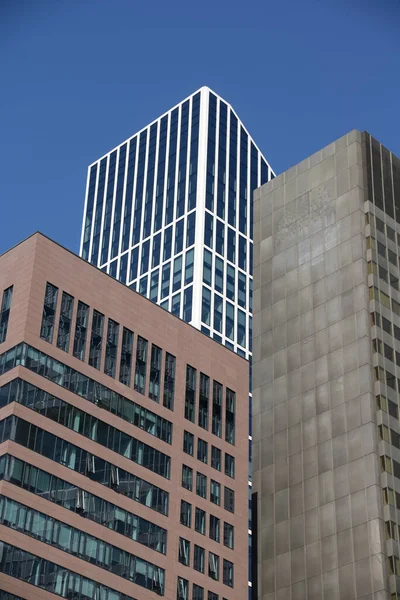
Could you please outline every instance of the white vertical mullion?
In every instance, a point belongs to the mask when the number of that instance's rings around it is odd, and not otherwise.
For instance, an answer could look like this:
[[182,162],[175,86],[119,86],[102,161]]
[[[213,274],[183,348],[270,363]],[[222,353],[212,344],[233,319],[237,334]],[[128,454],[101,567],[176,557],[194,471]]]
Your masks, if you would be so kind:
[[160,118],[157,123],[156,149],[155,154],[154,180],[153,183],[152,209],[152,220],[150,233],[149,256],[149,274],[150,278],[149,287],[149,295],[150,293],[151,281],[151,277],[153,246],[154,233],[153,229],[155,210],[155,203],[157,187],[158,167],[159,150],[160,142],[161,120]]
[[198,155],[197,187],[196,194],[195,243],[193,273],[192,323],[196,328],[201,329],[201,311],[202,273],[204,238],[205,207],[206,193],[207,157],[208,110],[209,106],[209,92],[208,88],[202,87],[201,92],[199,128]]
[[171,257],[170,258],[171,262],[170,277],[170,291],[169,295],[171,298],[171,302],[170,306],[172,307],[173,284],[174,262],[175,260],[174,243],[176,228],[177,211],[178,191],[178,186],[179,168],[181,136],[182,116],[182,108],[183,104],[182,103],[179,105],[178,116],[177,134],[176,145],[176,157],[175,172],[174,193],[173,212],[173,216],[172,223],[168,225],[172,227]]
[[[121,208],[120,232],[118,243],[118,250],[117,257],[120,258],[122,251],[122,241],[124,225],[124,215],[126,199],[127,185],[128,162],[129,158],[129,153],[131,140],[126,141],[126,149],[125,164],[124,173],[123,194]],[[119,270],[119,264],[118,267]]]
[[[129,250],[128,263],[128,275],[127,281],[131,282],[130,274],[131,266],[132,249],[133,237],[133,228],[135,208],[135,202],[137,183],[138,173],[139,155],[140,135],[138,134],[134,137],[136,138],[136,142],[135,163],[133,167],[133,180],[131,205],[131,219],[129,233],[129,242],[128,246]],[[134,280],[137,280],[137,274]]]
[[110,162],[111,152],[107,156],[107,160],[105,178],[104,182],[103,199],[102,204],[101,225],[100,229],[99,248],[97,260],[97,267],[101,267],[101,260],[102,246],[104,231],[104,217],[105,213],[106,201],[109,174]]
[[[97,164],[97,172],[96,177],[94,197],[93,206],[93,210],[91,228],[89,241],[88,258],[88,262],[90,262],[90,258],[92,250],[93,243],[94,225],[98,199],[97,197],[100,174],[100,170],[101,160]],[[82,257],[83,245],[83,240],[84,230],[83,228],[80,254]],[[85,224],[86,218],[87,204],[85,204],[85,213],[83,225]]]
[[[165,301],[165,298],[161,299],[162,271],[163,273],[163,254],[165,233],[166,221],[165,217],[166,215],[167,191],[168,180],[169,158],[170,139],[171,131],[171,122],[172,110],[168,114],[167,128],[166,149],[165,170],[164,183],[163,200],[162,223],[160,242],[160,257],[159,264],[160,268],[159,287],[159,291],[158,296],[161,300]],[[169,297],[169,293],[167,297]]]
[[[116,199],[116,195],[118,180],[118,175],[120,154],[121,146],[119,146],[117,150],[115,167],[114,184],[111,215],[110,226],[109,238],[107,258],[107,263],[109,264],[111,255],[112,239],[114,226],[113,222],[114,218]],[[109,265],[106,272],[109,273]]]

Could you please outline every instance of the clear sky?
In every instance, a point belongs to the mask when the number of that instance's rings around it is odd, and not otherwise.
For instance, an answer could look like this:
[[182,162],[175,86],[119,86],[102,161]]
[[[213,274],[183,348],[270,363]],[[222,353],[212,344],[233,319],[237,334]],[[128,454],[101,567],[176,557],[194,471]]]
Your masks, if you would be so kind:
[[87,168],[89,164],[201,86],[208,85],[232,104],[277,174],[354,128],[366,129],[400,156],[400,5],[398,0],[301,0],[203,0],[195,2],[179,0],[0,0],[0,253],[38,229],[74,251],[78,252]]

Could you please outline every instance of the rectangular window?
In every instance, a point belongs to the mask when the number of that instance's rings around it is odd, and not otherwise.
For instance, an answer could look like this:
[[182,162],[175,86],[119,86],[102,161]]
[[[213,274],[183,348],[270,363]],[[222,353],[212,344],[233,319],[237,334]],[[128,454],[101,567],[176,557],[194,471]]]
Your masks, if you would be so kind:
[[207,477],[201,473],[197,472],[196,475],[196,494],[203,498],[207,498]]
[[203,286],[202,293],[202,316],[201,318],[202,322],[206,324],[206,325],[210,325],[211,305],[211,291],[207,288]]
[[[214,593],[210,591],[208,591],[208,593],[207,600],[219,600],[218,594]],[[222,599],[225,600],[227,599]]]
[[194,256],[194,249],[190,249],[192,250],[187,251],[185,257],[185,271],[184,284],[186,285],[193,282],[193,278]]
[[[92,320],[92,326],[89,357],[89,365],[90,365],[97,369],[100,369],[101,360],[102,342],[103,333],[104,325],[104,315],[95,310],[94,309]],[[79,306],[78,309],[79,312]]]
[[89,306],[79,300],[78,303],[76,318],[75,331],[73,349],[73,355],[80,360],[84,361],[85,357],[88,324],[89,312]]
[[211,466],[215,469],[219,471],[221,471],[221,451],[220,449],[213,446],[211,448]]
[[235,458],[229,454],[225,452],[225,474],[230,477],[233,478],[235,477]]
[[226,402],[225,425],[225,440],[231,444],[235,444],[235,392],[227,388],[226,391]]
[[212,420],[212,433],[217,436],[221,438],[222,436],[222,385],[216,381],[213,381],[213,397]]
[[198,422],[199,426],[207,430],[208,430],[209,410],[209,388],[210,378],[206,375],[200,372],[200,378],[199,401]]
[[183,450],[186,453],[192,456],[193,456],[194,452],[194,435],[186,431],[184,431]]
[[57,347],[61,349],[66,352],[69,352],[71,329],[72,314],[73,310],[74,298],[70,295],[63,291],[62,296],[59,323],[57,338]]
[[162,355],[162,349],[153,344],[151,352],[150,378],[149,387],[149,396],[153,401],[159,402],[160,398],[160,379]]
[[190,542],[180,537],[179,540],[179,550],[178,561],[185,566],[189,566],[190,562]]
[[208,460],[208,443],[202,439],[198,438],[197,451],[197,458],[204,463],[207,464]]
[[166,352],[165,363],[164,382],[163,401],[163,405],[170,410],[174,410],[174,402],[175,380],[176,361],[176,357]]
[[226,311],[225,330],[225,334],[229,339],[233,341],[234,339],[234,307],[230,302],[226,302]]
[[193,288],[194,287],[190,286],[184,290],[183,313],[183,320],[188,323],[192,320],[192,304]]
[[181,500],[180,521],[180,523],[187,527],[191,528],[192,509],[192,505],[189,503],[185,501]]
[[181,577],[178,577],[177,582],[177,600],[189,600],[189,582],[185,579]]
[[230,524],[226,522],[224,522],[224,545],[229,548],[232,549],[234,548],[234,527]]
[[182,255],[174,259],[173,276],[172,289],[172,293],[176,292],[177,291],[181,288],[182,272]]
[[185,418],[192,422],[196,421],[195,420],[195,405],[196,383],[196,369],[187,364],[186,371],[186,381],[185,404]]
[[119,333],[119,324],[111,319],[108,319],[108,323],[106,344],[106,348],[104,366],[104,373],[111,377],[115,378],[116,373],[117,353],[118,339]]
[[133,332],[123,326],[122,344],[121,349],[120,367],[119,376],[119,381],[125,385],[130,387],[131,381],[131,374],[133,351],[133,344],[134,336]]
[[11,304],[13,291],[13,286],[11,286],[5,290],[4,289],[1,308],[0,315],[0,343],[2,343],[6,340],[9,318]]
[[210,501],[215,504],[219,506],[220,506],[221,502],[221,488],[220,483],[217,482],[213,480],[211,480],[210,485]]
[[235,491],[227,487],[224,487],[224,508],[230,512],[234,513],[235,497]]
[[193,481],[193,469],[183,464],[182,467],[182,487],[189,490],[190,491],[192,491]]
[[234,567],[233,563],[225,559],[223,561],[223,583],[228,586],[233,588],[234,586]]
[[219,580],[219,556],[211,552],[209,552],[209,562],[208,573],[209,577],[217,581]]
[[204,249],[203,268],[203,282],[210,286],[211,286],[212,280],[212,253],[206,249]]
[[50,343],[52,343],[54,331],[55,319],[55,315],[57,302],[58,292],[58,288],[51,284],[47,282],[45,293],[41,327],[40,336],[41,338]]
[[135,376],[134,389],[141,394],[145,393],[146,376],[147,358],[147,353],[148,341],[142,337],[138,336],[137,344],[136,357],[136,365]]
[[197,585],[198,584],[193,584],[193,592],[192,599],[195,600],[204,600],[204,588]]
[[195,519],[194,527],[197,532],[206,535],[206,513],[200,508],[196,508]]
[[[204,548],[203,548],[196,545],[194,547],[194,557],[193,568],[201,573],[204,573],[205,552]],[[197,513],[197,509],[196,509],[196,515]]]
[[161,293],[161,299],[162,299],[169,295],[170,283],[170,275],[171,265],[172,264],[168,263],[162,267],[162,272]]
[[215,541],[220,543],[220,519],[214,516],[215,515],[210,515],[209,526],[209,537]]

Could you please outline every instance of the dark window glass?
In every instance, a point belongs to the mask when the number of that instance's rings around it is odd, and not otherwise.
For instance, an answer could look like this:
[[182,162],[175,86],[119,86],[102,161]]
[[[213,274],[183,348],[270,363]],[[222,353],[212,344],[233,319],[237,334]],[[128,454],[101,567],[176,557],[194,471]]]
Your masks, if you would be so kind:
[[203,286],[202,291],[202,316],[201,318],[203,323],[207,324],[205,325],[210,325],[211,309],[211,291],[207,288]]
[[228,523],[224,521],[224,545],[231,549],[235,548],[234,547],[234,527]]
[[[204,548],[200,547],[196,544],[194,547],[194,555],[193,568],[201,573],[204,573],[205,553],[205,552]],[[196,523],[197,521],[197,511],[200,509],[196,509]],[[198,531],[200,530],[195,529]]]
[[193,422],[195,421],[195,406],[196,384],[196,369],[187,364],[186,371],[186,381],[185,404],[185,418]]
[[70,295],[63,291],[62,296],[58,329],[57,340],[57,347],[68,353],[69,350],[71,329],[72,314],[73,310],[74,298]]
[[55,319],[55,315],[57,303],[58,292],[58,288],[51,284],[47,282],[46,286],[43,310],[42,321],[40,335],[41,338],[50,343],[52,343],[54,331]]
[[188,323],[192,320],[192,305],[193,287],[191,286],[186,289],[185,289],[184,293],[183,320]]
[[73,355],[80,360],[84,360],[85,358],[86,344],[89,314],[89,306],[79,300],[77,309],[74,340],[73,351]]
[[208,460],[208,443],[202,439],[198,438],[197,451],[197,458],[204,463],[207,464]]
[[220,519],[214,516],[215,515],[210,515],[209,532],[209,537],[215,541],[220,543]]
[[0,313],[0,343],[2,343],[6,340],[9,318],[11,304],[13,291],[13,286],[12,286],[3,291],[2,303]]
[[204,239],[204,244],[210,248],[213,249],[213,217],[210,213],[206,212],[205,214]]
[[204,600],[204,588],[195,584],[193,584],[193,591],[192,600]]
[[194,450],[194,435],[186,431],[184,431],[183,450],[186,453],[192,456],[193,456]]
[[175,381],[176,359],[175,357],[167,352],[165,359],[164,385],[163,398],[163,405],[170,410],[174,410],[174,403]]
[[185,465],[182,465],[182,487],[189,490],[190,491],[192,491],[193,481],[193,469]]
[[225,452],[225,474],[230,477],[233,478],[235,477],[235,458],[229,454]]
[[201,473],[197,472],[196,475],[196,494],[203,498],[207,498],[207,477]]
[[203,282],[210,286],[211,286],[212,280],[212,253],[204,248],[203,270]]
[[122,344],[121,349],[120,367],[119,376],[119,381],[125,385],[130,387],[131,379],[132,358],[133,352],[133,342],[134,336],[133,332],[123,326]]
[[117,351],[119,331],[119,324],[111,319],[108,319],[108,323],[106,345],[105,357],[104,366],[104,372],[111,377],[115,378],[116,372],[117,355]]
[[209,410],[209,396],[210,378],[206,375],[200,372],[199,400],[198,425],[203,428],[208,430]]
[[223,583],[228,586],[230,587],[234,587],[234,567],[233,563],[225,559],[223,561]]
[[159,402],[160,398],[160,379],[162,354],[162,350],[158,347],[153,344],[151,352],[150,378],[149,385],[149,396],[153,401]]
[[229,511],[233,513],[234,512],[235,496],[234,490],[231,489],[225,486],[224,489],[224,508]]
[[180,523],[190,528],[191,527],[192,509],[192,505],[189,503],[185,501],[181,500],[180,521]]
[[226,388],[226,402],[225,425],[225,440],[233,445],[235,442],[235,411],[236,397],[235,392]]
[[136,365],[135,376],[134,389],[141,394],[145,394],[146,377],[147,357],[147,353],[148,341],[142,337],[138,336],[137,340],[136,359]]
[[92,327],[90,344],[89,359],[89,365],[90,365],[97,369],[100,369],[101,359],[102,343],[104,324],[104,315],[95,310],[94,309],[92,320]]
[[210,484],[210,498],[211,502],[219,506],[221,503],[221,488],[220,483],[217,482],[211,479]]
[[211,448],[211,466],[216,469],[216,470],[221,471],[221,451],[220,449],[213,446]]
[[212,433],[218,437],[222,437],[222,385],[216,381],[213,381],[213,398],[212,421]]

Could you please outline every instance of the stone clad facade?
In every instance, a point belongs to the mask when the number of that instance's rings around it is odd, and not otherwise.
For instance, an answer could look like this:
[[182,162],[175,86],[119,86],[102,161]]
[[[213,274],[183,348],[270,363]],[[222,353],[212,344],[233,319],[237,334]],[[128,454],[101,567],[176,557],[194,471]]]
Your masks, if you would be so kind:
[[258,559],[256,564],[258,596],[259,600],[386,600],[396,597],[396,576],[390,576],[385,522],[387,518],[383,504],[380,456],[383,452],[378,433],[383,411],[377,410],[376,397],[379,390],[375,375],[377,360],[372,342],[370,289],[372,284],[369,266],[371,258],[367,245],[370,228],[366,214],[372,201],[367,174],[370,170],[364,134],[352,131],[257,190],[254,201],[254,310],[253,333],[253,500],[256,506]]

